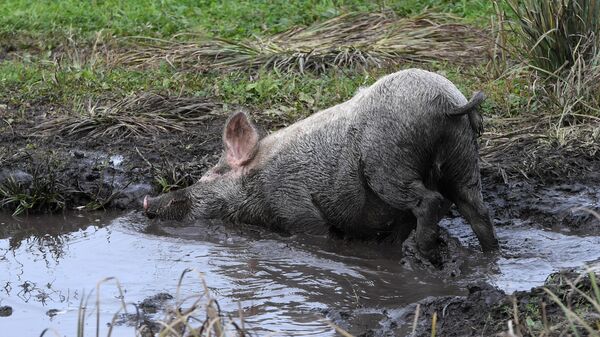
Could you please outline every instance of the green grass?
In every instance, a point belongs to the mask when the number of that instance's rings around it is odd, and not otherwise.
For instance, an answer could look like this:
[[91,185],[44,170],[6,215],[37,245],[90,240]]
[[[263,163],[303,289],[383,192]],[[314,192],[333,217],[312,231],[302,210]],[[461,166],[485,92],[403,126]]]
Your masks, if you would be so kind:
[[143,71],[124,68],[93,67],[89,66],[78,68],[63,67],[53,63],[7,61],[0,64],[0,86],[6,89],[0,92],[0,100],[15,106],[24,106],[28,103],[36,102],[66,106],[69,110],[89,101],[93,103],[102,100],[119,98],[135,93],[146,91],[158,92],[170,96],[180,95],[189,96],[212,96],[227,104],[236,104],[247,105],[262,109],[284,105],[300,109],[307,108],[307,113],[342,101],[352,96],[359,86],[371,84],[382,71],[374,71],[370,73],[345,73],[333,70],[321,75],[313,74],[302,75],[273,72],[260,72],[252,77],[246,72],[236,72],[224,75],[212,74],[201,75],[189,72],[181,73],[165,67]]
[[71,0],[51,1],[4,0],[0,4],[0,40],[4,43],[14,43],[14,37],[29,37],[39,41],[42,36],[47,39],[48,47],[52,47],[57,36],[72,35],[79,39],[92,39],[97,31],[104,30],[118,36],[138,35],[160,37],[168,37],[180,32],[201,32],[228,38],[238,38],[247,37],[257,34],[270,34],[283,31],[295,25],[306,25],[350,11],[374,11],[383,8],[390,8],[402,15],[417,13],[428,7],[463,16],[472,21],[486,23],[493,11],[491,2],[482,0],[411,0],[375,1],[349,0],[336,1],[330,0],[270,0],[248,1],[147,0],[124,1],[114,0]]
[[[140,92],[150,91],[169,96],[195,96],[212,97],[225,104],[247,106],[275,117],[283,114],[288,121],[302,117],[350,98],[362,86],[368,86],[380,77],[397,69],[373,69],[360,72],[346,72],[332,69],[320,74],[308,73],[304,74],[261,71],[255,74],[239,71],[226,74],[179,72],[166,66],[144,70],[138,70],[122,67],[88,66],[78,67],[65,67],[49,62],[26,62],[15,60],[0,63],[0,86],[6,89],[0,92],[0,101],[18,108],[27,109],[33,104],[60,106],[67,111],[82,112],[84,106],[117,99]],[[482,65],[466,69],[442,63],[427,66],[432,70],[440,72],[452,80],[467,97],[476,90],[484,90],[490,99],[484,104],[484,112],[512,116],[518,114],[527,103],[526,84],[522,78],[490,79],[486,77],[486,68]],[[415,66],[407,63],[405,67]]]
[[83,106],[144,91],[150,91],[168,95],[213,96],[228,104],[249,105],[258,110],[268,110],[274,114],[286,113],[295,116],[303,116],[347,99],[362,85],[369,85],[377,78],[396,69],[377,69],[347,72],[330,70],[322,74],[282,74],[276,71],[263,71],[253,76],[242,71],[225,74],[198,74],[190,72],[177,72],[166,66],[142,70],[106,64],[101,55],[93,63],[85,52],[90,50],[100,30],[111,48],[122,48],[120,44],[111,42],[110,36],[141,36],[167,38],[182,32],[198,32],[214,36],[237,39],[280,32],[297,25],[306,25],[350,11],[364,12],[391,9],[401,15],[419,13],[428,7],[462,16],[468,20],[481,22],[493,12],[489,1],[439,0],[375,1],[353,0],[335,1],[331,0],[253,1],[140,0],[130,1],[106,0],[73,0],[49,1],[4,0],[0,5],[0,61],[3,51],[16,51],[18,57],[6,59],[0,62],[0,103],[25,111],[33,105],[48,105],[59,106],[61,111],[81,111]]

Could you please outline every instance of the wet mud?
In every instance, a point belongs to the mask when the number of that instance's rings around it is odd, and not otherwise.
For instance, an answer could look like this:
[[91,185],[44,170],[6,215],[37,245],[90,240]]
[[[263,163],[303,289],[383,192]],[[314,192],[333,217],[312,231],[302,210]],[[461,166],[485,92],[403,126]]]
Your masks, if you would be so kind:
[[[302,235],[284,236],[251,226],[235,226],[214,221],[179,223],[149,221],[139,212],[141,196],[159,193],[164,187],[157,180],[181,186],[190,185],[217,159],[221,150],[221,129],[225,116],[215,116],[194,132],[162,135],[137,139],[68,139],[31,136],[28,131],[36,124],[35,113],[31,119],[0,134],[0,186],[9,183],[20,192],[43,191],[46,198],[28,215],[16,217],[0,212],[0,309],[0,326],[23,335],[37,335],[47,327],[66,335],[75,335],[79,307],[85,303],[93,313],[95,293],[101,291],[100,317],[103,330],[115,319],[112,336],[130,336],[132,327],[145,326],[153,332],[175,304],[178,278],[187,267],[200,271],[224,313],[238,315],[240,305],[249,330],[257,333],[278,332],[283,335],[334,336],[329,320],[357,336],[407,336],[414,330],[417,336],[431,335],[431,321],[434,311],[438,319],[438,336],[492,335],[505,329],[514,295],[522,306],[542,301],[541,285],[548,284],[547,276],[560,270],[598,265],[600,257],[600,223],[587,209],[600,212],[600,160],[582,163],[577,158],[570,160],[586,167],[577,177],[551,175],[527,179],[526,174],[506,173],[493,164],[482,167],[484,197],[493,214],[502,250],[497,256],[483,256],[471,230],[454,208],[442,222],[442,267],[432,266],[418,255],[412,237],[404,242],[363,242]],[[113,316],[121,307],[121,295],[113,279],[96,287],[105,277],[117,277],[124,293],[129,312]],[[180,296],[195,294],[202,288],[198,279],[185,279]],[[90,330],[96,325],[92,318],[85,321]],[[418,304],[420,313],[415,327],[413,323]],[[561,314],[552,306],[547,313]],[[104,208],[108,212],[92,212]]]
[[[571,205],[597,206],[599,189],[588,185],[568,190],[557,186],[537,186],[535,195],[550,196],[556,205],[551,212],[544,212],[548,200],[535,202],[534,195],[520,208],[507,202],[504,209],[493,200],[511,200],[507,196],[520,190],[499,188],[505,194],[485,195],[494,211],[502,253],[496,256],[486,256],[480,252],[477,241],[469,227],[454,210],[441,222],[444,260],[442,268],[432,266],[417,254],[412,237],[403,243],[381,243],[350,241],[317,236],[285,236],[249,225],[236,226],[216,221],[182,223],[149,221],[139,211],[117,212],[80,212],[18,218],[4,215],[0,217],[0,274],[7,275],[0,285],[0,306],[12,308],[12,316],[3,318],[2,326],[33,335],[48,327],[65,334],[73,333],[77,325],[77,312],[82,300],[95,293],[97,282],[109,276],[118,277],[129,307],[129,313],[122,313],[115,319],[113,336],[130,335],[133,328],[143,326],[153,332],[174,307],[178,277],[188,267],[201,272],[223,311],[236,316],[241,306],[248,329],[258,334],[276,331],[283,335],[333,336],[335,332],[326,321],[331,321],[357,336],[402,336],[411,334],[417,303],[421,309],[416,330],[418,336],[430,335],[431,316],[436,312],[440,336],[485,335],[503,331],[510,316],[511,293],[522,303],[540,303],[541,289],[549,275],[559,270],[596,264],[600,259],[600,237],[594,229],[598,224],[576,211],[567,211]],[[113,282],[101,285],[101,326],[106,327],[120,307],[119,291]],[[201,289],[200,281],[192,278],[183,283],[180,296],[190,296]],[[564,226],[574,219],[581,219],[575,227]],[[96,324],[90,318],[90,330]]]
[[[10,193],[36,195],[36,199],[30,200],[34,205],[32,212],[45,212],[66,209],[85,208],[89,210],[102,209],[128,209],[138,206],[140,198],[149,193],[159,193],[164,187],[157,180],[162,179],[168,187],[184,187],[196,181],[206,169],[216,162],[221,150],[220,131],[226,116],[215,115],[205,121],[194,133],[163,133],[148,137],[113,139],[102,137],[93,138],[89,137],[76,138],[50,137],[38,135],[33,131],[40,117],[34,113],[29,120],[8,127],[4,124],[0,129],[0,186],[7,186]],[[6,203],[1,207],[10,212],[17,207],[14,203]]]

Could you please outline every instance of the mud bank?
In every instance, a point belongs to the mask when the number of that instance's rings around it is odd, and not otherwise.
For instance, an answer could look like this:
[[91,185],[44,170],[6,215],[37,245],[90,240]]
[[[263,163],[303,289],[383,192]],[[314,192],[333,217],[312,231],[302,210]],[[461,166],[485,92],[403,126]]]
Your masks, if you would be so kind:
[[[504,292],[485,283],[468,286],[468,296],[429,298],[407,307],[400,319],[414,323],[418,305],[419,307],[414,336],[431,336],[432,320],[435,312],[436,318],[436,330],[439,336],[457,337],[497,335],[510,329],[520,335],[538,335],[543,332],[550,336],[556,336],[574,332],[569,324],[565,324],[565,311],[561,308],[561,304],[580,314],[585,321],[593,323],[598,321],[598,315],[587,300],[577,290],[588,296],[593,294],[593,288],[588,275],[573,271],[564,271],[549,275],[543,286],[535,287],[528,291],[518,291],[508,295]],[[390,331],[385,332],[372,330],[364,335],[389,335]],[[394,326],[394,318],[386,320],[383,326]],[[589,333],[582,328],[577,328],[578,334],[585,335]]]
[[[91,138],[70,138],[38,136],[31,132],[36,120],[3,127],[0,137],[0,186],[9,186],[8,194],[36,194],[40,197],[32,211],[55,210],[61,208],[72,209],[86,205],[88,209],[105,208],[127,209],[137,205],[141,195],[190,185],[200,177],[205,170],[217,161],[221,151],[221,132],[226,113],[209,118],[202,126],[192,131],[158,134],[152,137],[128,137],[123,139]],[[592,217],[589,213],[573,211],[576,207],[596,207],[598,203],[589,203],[589,199],[598,199],[597,192],[594,187],[600,185],[600,153],[596,158],[576,158],[566,162],[581,168],[577,176],[557,176],[553,173],[540,172],[533,178],[514,172],[508,176],[501,163],[512,160],[504,157],[496,163],[486,163],[482,169],[484,197],[500,218],[535,218],[551,226],[563,226],[584,230],[595,230],[590,225]],[[13,203],[5,203],[2,208],[13,210],[17,206]]]
[[70,138],[39,136],[31,132],[36,123],[19,123],[8,128],[4,126],[0,139],[0,186],[4,186],[4,192],[0,196],[5,198],[17,195],[23,197],[12,202],[4,202],[1,207],[9,211],[15,211],[21,199],[31,204],[31,211],[35,213],[71,209],[125,209],[137,207],[141,197],[147,194],[189,185],[199,178],[204,170],[215,162],[221,149],[220,132],[225,117],[212,116],[193,133],[159,133],[151,137],[112,139],[105,137],[91,138],[87,137]]
[[[211,136],[200,135],[171,139],[155,139],[139,144],[105,144],[101,142],[80,144],[70,143],[51,149],[42,144],[32,145],[27,142],[14,142],[4,156],[0,169],[0,186],[4,186],[8,198],[11,194],[34,195],[39,199],[27,200],[34,203],[33,212],[57,211],[61,209],[139,209],[142,197],[147,194],[158,194],[165,190],[189,186],[199,178],[203,172],[217,161],[221,150],[219,134],[222,120],[218,119],[206,126]],[[580,233],[599,234],[600,230],[597,219],[584,209],[600,211],[600,172],[586,172],[576,180],[554,180],[550,182],[538,179],[529,179],[516,175],[504,182],[497,173],[491,170],[483,170],[483,195],[494,216],[496,226],[510,226],[517,219],[528,222],[536,226]],[[17,208],[18,202],[7,202],[2,206],[10,212]],[[453,210],[453,215],[459,215]]]

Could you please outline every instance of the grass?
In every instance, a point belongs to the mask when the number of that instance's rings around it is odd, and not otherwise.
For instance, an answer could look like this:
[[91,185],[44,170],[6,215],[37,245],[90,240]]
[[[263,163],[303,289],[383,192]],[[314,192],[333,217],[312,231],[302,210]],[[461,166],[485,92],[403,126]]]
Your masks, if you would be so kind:
[[[83,295],[79,306],[78,316],[77,337],[88,336],[90,331],[86,331],[86,322],[91,313],[95,312],[95,336],[111,337],[114,325],[119,321],[127,323],[135,322],[135,326],[132,330],[135,336],[180,337],[203,337],[218,336],[222,337],[233,336],[255,336],[252,332],[246,329],[241,307],[238,313],[226,313],[222,312],[217,300],[212,294],[205,281],[202,273],[192,269],[185,269],[180,276],[175,291],[174,303],[165,309],[163,319],[156,321],[150,321],[144,317],[144,309],[134,304],[136,313],[130,313],[124,298],[124,291],[119,281],[112,277],[106,278],[97,283],[95,291],[96,299],[94,304],[90,306],[91,293],[87,296]],[[101,321],[100,317],[101,295],[101,286],[109,282],[114,282],[119,294],[121,305],[118,311],[114,314],[106,332],[101,334],[100,329]],[[198,290],[191,295],[185,297],[181,297],[181,288],[184,280],[189,274],[198,276]],[[60,334],[52,329],[47,329],[41,332],[40,336],[51,335],[49,333]],[[340,328],[331,324],[332,328],[346,336],[352,336]]]
[[238,41],[219,38],[207,39],[200,38],[198,42],[183,42],[168,40],[145,39],[136,42],[146,43],[150,46],[141,49],[133,47],[118,58],[118,63],[148,66],[166,64],[179,69],[203,72],[215,71],[248,70],[263,68],[281,71],[296,71],[303,74],[307,71],[321,72],[331,68],[359,68],[380,67],[387,64],[397,65],[409,61],[418,62],[433,61],[476,62],[482,60],[489,49],[489,42],[485,33],[476,30],[471,26],[456,23],[456,18],[448,15],[429,12],[408,17],[399,17],[389,11],[380,13],[365,13],[355,12],[341,15],[312,25],[305,28],[294,28],[267,38],[257,38]]
[[128,69],[123,67],[87,66],[76,68],[68,68],[52,62],[28,62],[13,60],[0,64],[0,84],[6,89],[0,93],[0,100],[19,111],[27,110],[33,105],[41,105],[46,108],[53,106],[61,107],[64,111],[48,112],[59,115],[70,113],[77,116],[89,114],[89,107],[93,107],[99,103],[103,105],[148,91],[168,97],[211,98],[230,105],[244,105],[263,110],[274,109],[283,106],[292,107],[305,115],[351,97],[359,86],[371,84],[378,76],[384,74],[382,70],[346,73],[331,69],[328,73],[304,76],[283,74],[278,72],[261,72],[251,75],[242,71],[223,75],[215,74],[202,75],[188,72],[182,73],[165,66],[145,71]]
[[55,211],[63,209],[65,205],[65,197],[66,189],[57,178],[55,170],[59,166],[50,159],[45,164],[39,165],[27,170],[31,172],[29,179],[18,178],[14,176],[10,176],[0,184],[0,208],[12,209],[13,216],[17,216],[22,214],[26,214],[31,211]]
[[546,73],[553,74],[572,67],[577,58],[582,57],[588,61],[596,55],[596,47],[600,37],[600,4],[595,0],[584,0],[562,1],[553,0],[547,1],[523,0],[525,1],[507,0],[506,2],[515,18],[510,30],[517,35],[517,50],[529,61],[530,65]]
[[539,302],[530,302],[526,304],[518,303],[514,298],[513,307],[513,318],[508,322],[509,330],[506,337],[543,336],[562,336],[568,334],[575,336],[586,336],[595,337],[600,336],[600,293],[595,272],[584,273],[573,279],[569,276],[558,273],[548,280],[540,295]]
[[80,139],[85,137],[98,138],[109,138],[114,140],[131,137],[150,137],[159,133],[180,132],[195,127],[209,119],[220,106],[203,98],[172,98],[150,93],[143,93],[126,97],[108,106],[101,106],[89,104],[84,114],[76,116],[67,115],[46,121],[35,127],[34,135],[59,135],[66,138],[75,138]]
[[552,1],[526,1],[505,0],[511,17],[508,25],[511,38],[503,37],[498,40],[504,41],[504,49],[510,53],[512,58],[522,64],[527,71],[528,81],[533,84],[530,90],[531,98],[547,109],[550,114],[561,115],[558,126],[575,123],[583,116],[600,116],[600,103],[598,78],[600,78],[600,52],[597,48],[600,34],[600,25],[597,20],[600,16],[600,3],[594,0]]
[[46,50],[54,47],[58,36],[74,35],[81,40],[92,40],[97,31],[104,30],[116,36],[151,36],[164,38],[183,31],[190,32],[202,32],[210,35],[228,38],[245,38],[260,34],[272,34],[281,32],[298,25],[309,25],[317,21],[328,19],[349,11],[369,12],[385,7],[391,8],[401,15],[416,14],[426,7],[435,8],[439,11],[454,13],[475,20],[488,17],[494,12],[491,3],[483,0],[468,1],[460,0],[451,1],[443,0],[399,0],[370,2],[358,0],[325,0],[227,1],[223,2],[183,0],[168,0],[158,1],[146,0],[124,1],[112,0],[80,1],[75,0],[53,1],[6,0],[0,3],[0,13],[6,13],[0,17],[0,38],[3,44],[13,44],[15,36],[21,42],[30,42],[34,46],[41,46]]

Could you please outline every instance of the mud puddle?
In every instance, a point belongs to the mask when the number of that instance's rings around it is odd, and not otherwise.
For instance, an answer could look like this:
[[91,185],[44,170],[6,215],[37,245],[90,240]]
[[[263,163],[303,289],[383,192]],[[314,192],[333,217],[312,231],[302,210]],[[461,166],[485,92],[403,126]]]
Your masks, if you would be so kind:
[[[456,273],[432,270],[406,260],[399,244],[373,244],[304,236],[284,237],[249,226],[238,227],[208,222],[180,225],[149,222],[137,212],[129,213],[85,213],[15,219],[7,215],[0,215],[0,306],[12,307],[12,315],[0,318],[0,326],[11,335],[36,336],[46,328],[51,328],[63,335],[76,335],[78,311],[81,302],[91,294],[86,319],[86,331],[95,331],[95,312],[96,284],[107,277],[115,277],[120,281],[126,303],[138,303],[165,293],[165,306],[171,305],[179,276],[187,267],[201,271],[223,311],[237,317],[240,303],[248,328],[256,332],[276,331],[283,335],[331,336],[336,334],[324,319],[330,319],[357,335],[370,331],[409,331],[410,322],[395,321],[398,326],[383,328],[382,323],[401,316],[410,304],[431,296],[466,295],[468,285],[481,281],[493,284],[508,292],[539,286],[551,272],[567,267],[577,267],[600,259],[600,236],[571,232],[522,220],[514,220],[497,228],[503,254],[493,258],[483,256],[470,229],[461,218],[444,219],[442,225],[455,243]],[[100,285],[100,335],[106,335],[109,323],[120,306],[120,294],[113,279]],[[203,291],[197,277],[185,277],[181,297]],[[133,336],[133,328],[126,323],[114,327],[112,336]],[[161,306],[153,318],[162,319]]]

